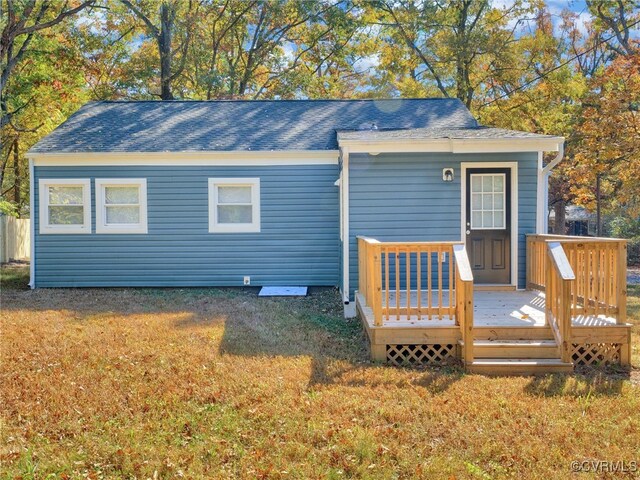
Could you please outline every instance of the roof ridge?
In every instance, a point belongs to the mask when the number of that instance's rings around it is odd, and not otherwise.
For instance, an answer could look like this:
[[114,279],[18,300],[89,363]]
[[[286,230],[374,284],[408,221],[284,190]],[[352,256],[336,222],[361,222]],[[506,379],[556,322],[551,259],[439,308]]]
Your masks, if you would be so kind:
[[353,102],[402,101],[461,101],[457,98],[435,97],[398,97],[396,98],[365,98],[361,99],[357,98],[349,99],[326,98],[318,99],[246,99],[216,99],[210,100],[188,99],[160,100],[141,99],[127,100],[91,100],[86,104],[97,104],[120,103],[124,104],[135,103],[176,104],[181,103],[244,103],[275,102],[279,103],[286,102],[340,102],[344,103]]

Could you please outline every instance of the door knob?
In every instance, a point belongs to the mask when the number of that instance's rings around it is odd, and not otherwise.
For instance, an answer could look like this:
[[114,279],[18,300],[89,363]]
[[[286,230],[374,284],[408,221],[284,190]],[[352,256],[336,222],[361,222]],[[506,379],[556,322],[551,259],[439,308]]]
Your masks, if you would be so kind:
[[470,230],[466,230],[466,234],[469,235],[470,235]]

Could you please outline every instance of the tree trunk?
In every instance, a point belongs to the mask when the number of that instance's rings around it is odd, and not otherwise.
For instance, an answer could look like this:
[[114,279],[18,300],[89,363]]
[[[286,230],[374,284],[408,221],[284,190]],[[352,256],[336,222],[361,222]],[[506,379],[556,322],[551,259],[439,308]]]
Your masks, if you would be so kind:
[[14,160],[14,202],[17,208],[18,217],[19,215],[20,217],[22,199],[21,198],[21,185],[22,179],[19,150],[19,140],[17,137],[14,142],[13,154]]
[[174,100],[171,88],[171,64],[172,56],[171,45],[172,41],[171,37],[175,13],[172,6],[166,3],[162,3],[161,7],[161,23],[160,34],[157,40],[161,66],[160,78],[161,84],[161,100]]
[[602,235],[602,229],[601,206],[601,179],[600,174],[597,174],[596,179],[596,217],[597,221],[596,228],[596,236],[601,237]]
[[566,203],[563,201],[559,201],[554,204],[555,220],[553,230],[554,234],[562,235],[566,235]]

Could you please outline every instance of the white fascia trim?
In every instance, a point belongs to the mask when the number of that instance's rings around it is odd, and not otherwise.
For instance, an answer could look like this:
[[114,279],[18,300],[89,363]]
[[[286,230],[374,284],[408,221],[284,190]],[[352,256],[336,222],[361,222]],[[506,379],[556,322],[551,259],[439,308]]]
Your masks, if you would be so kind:
[[103,152],[71,153],[35,153],[31,155],[35,162],[35,166],[106,166],[147,165],[160,166],[164,165],[175,166],[270,166],[338,164],[339,150],[309,151],[269,151],[183,152],[131,152],[123,153]]
[[34,162],[32,158],[29,158],[30,205],[30,278],[29,287],[33,290],[35,287],[35,215],[35,191]]
[[349,265],[350,259],[349,255],[350,251],[349,245],[350,241],[349,224],[349,158],[350,152],[349,148],[341,148],[342,167],[341,174],[340,193],[342,202],[342,234],[343,260],[342,262],[343,270],[342,274],[343,278],[342,286],[343,292],[343,300],[346,305],[350,300],[350,291],[349,278],[350,270]]
[[[96,218],[96,234],[148,234],[147,209],[147,182],[146,178],[123,178],[101,179],[95,178]],[[112,186],[120,186],[123,185],[129,185],[138,186],[139,192],[139,223],[135,224],[107,224],[106,217],[105,187]]]
[[[90,179],[74,179],[40,178],[39,183],[39,234],[91,234],[91,183]],[[49,223],[47,187],[51,186],[81,186],[83,194],[83,225],[50,225]]]
[[444,139],[422,140],[409,139],[379,140],[340,140],[340,146],[349,147],[350,153],[403,153],[416,152],[481,153],[506,153],[548,151],[557,151],[565,139],[561,137],[551,137],[549,138],[511,138],[489,139]]
[[[209,207],[209,233],[259,233],[261,229],[260,186],[260,178],[254,177],[250,178],[228,177],[222,178],[208,178],[208,185]],[[217,208],[218,204],[217,197],[217,185],[238,186],[251,186],[252,223],[242,224],[222,224],[218,222],[217,215]]]
[[518,286],[518,238],[519,234],[518,217],[518,203],[519,199],[518,186],[518,162],[479,162],[461,162],[461,240],[466,246],[466,170],[470,168],[511,168],[511,270],[511,281],[510,286]]

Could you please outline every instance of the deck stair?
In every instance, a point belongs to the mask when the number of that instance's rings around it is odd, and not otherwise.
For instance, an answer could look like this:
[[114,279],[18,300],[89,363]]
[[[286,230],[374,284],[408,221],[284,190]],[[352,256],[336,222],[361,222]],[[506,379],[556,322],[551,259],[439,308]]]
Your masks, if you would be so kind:
[[[574,364],[562,362],[557,343],[551,339],[503,339],[497,340],[475,339],[473,346],[474,361],[467,366],[472,373],[510,375],[524,375],[550,373],[571,372]],[[462,348],[465,344],[460,340],[459,344]]]

